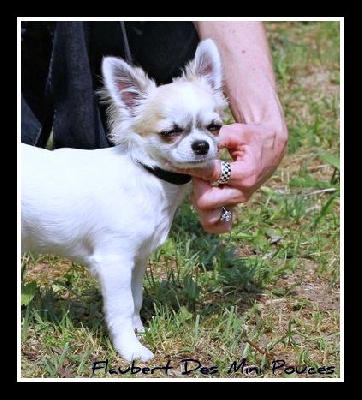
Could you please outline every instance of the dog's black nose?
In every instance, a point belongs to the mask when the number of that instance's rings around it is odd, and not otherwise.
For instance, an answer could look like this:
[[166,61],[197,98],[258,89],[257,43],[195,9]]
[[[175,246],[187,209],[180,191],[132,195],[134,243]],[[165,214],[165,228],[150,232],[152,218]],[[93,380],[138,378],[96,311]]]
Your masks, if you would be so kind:
[[200,141],[195,141],[191,146],[196,155],[206,155],[210,147],[208,142],[203,140],[198,140]]

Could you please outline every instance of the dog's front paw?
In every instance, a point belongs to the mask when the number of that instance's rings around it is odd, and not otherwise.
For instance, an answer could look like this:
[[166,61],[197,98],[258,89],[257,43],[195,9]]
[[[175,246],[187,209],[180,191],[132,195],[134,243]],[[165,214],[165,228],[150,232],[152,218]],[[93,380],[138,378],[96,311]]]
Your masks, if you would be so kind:
[[126,349],[124,347],[121,349],[119,351],[122,357],[126,360],[131,362],[132,361],[137,359],[142,361],[145,362],[151,360],[154,356],[154,354],[146,347],[139,343],[135,346],[134,344],[133,346]]
[[149,349],[141,344],[137,338],[133,330],[127,335],[120,335],[114,338],[114,343],[113,341],[114,346],[123,358],[128,361],[132,361],[137,359],[143,361],[148,361],[152,359],[154,355]]

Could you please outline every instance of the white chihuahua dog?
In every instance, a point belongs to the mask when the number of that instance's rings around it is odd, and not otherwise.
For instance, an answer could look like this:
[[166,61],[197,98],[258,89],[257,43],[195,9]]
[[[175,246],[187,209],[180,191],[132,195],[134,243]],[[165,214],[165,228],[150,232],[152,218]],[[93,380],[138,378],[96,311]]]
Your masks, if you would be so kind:
[[23,252],[50,253],[64,257],[89,267],[99,278],[102,290],[106,320],[115,347],[122,357],[129,361],[136,359],[148,361],[154,354],[138,340],[136,333],[143,330],[140,314],[142,302],[142,283],[149,256],[166,240],[175,212],[182,200],[190,175],[170,172],[170,166],[186,168],[206,165],[217,156],[217,135],[222,123],[221,116],[227,103],[222,91],[222,75],[219,54],[216,46],[210,38],[198,44],[194,59],[186,65],[182,76],[174,79],[173,83],[157,86],[140,67],[131,66],[119,58],[105,57],[101,63],[105,87],[102,94],[109,103],[110,137],[115,147],[94,150],[60,149],[51,151],[22,144],[21,223]]

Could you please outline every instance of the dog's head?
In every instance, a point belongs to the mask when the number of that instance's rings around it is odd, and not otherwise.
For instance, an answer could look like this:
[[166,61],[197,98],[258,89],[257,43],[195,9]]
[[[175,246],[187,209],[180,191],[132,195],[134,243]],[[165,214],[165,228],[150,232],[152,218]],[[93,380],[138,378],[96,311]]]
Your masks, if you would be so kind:
[[163,167],[167,161],[176,167],[184,167],[202,166],[217,156],[217,136],[222,123],[221,115],[227,104],[222,91],[222,76],[220,58],[217,48],[211,38],[203,41],[198,45],[194,59],[186,65],[182,76],[174,79],[172,83],[158,86],[146,74],[141,68],[131,66],[121,59],[112,57],[104,57],[102,65],[102,70],[105,87],[105,96],[110,100],[109,107],[109,120],[111,128],[110,137],[114,144],[125,144],[133,157],[145,163],[150,163]]

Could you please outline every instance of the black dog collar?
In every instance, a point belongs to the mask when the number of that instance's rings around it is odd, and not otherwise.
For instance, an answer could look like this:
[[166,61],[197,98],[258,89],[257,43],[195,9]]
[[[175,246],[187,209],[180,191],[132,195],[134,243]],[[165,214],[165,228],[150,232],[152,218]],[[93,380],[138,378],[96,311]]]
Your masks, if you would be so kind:
[[183,185],[189,183],[191,179],[191,175],[187,174],[177,173],[168,171],[156,166],[155,167],[151,167],[144,164],[138,160],[134,160],[136,161],[144,168],[149,172],[151,173],[160,179],[164,180],[172,184],[179,185]]

